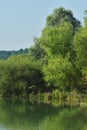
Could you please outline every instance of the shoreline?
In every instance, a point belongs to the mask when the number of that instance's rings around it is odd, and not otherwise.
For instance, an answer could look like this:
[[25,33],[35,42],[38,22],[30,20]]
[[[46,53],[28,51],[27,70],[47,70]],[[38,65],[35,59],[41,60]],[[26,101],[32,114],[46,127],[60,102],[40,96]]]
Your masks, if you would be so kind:
[[31,95],[30,93],[28,98],[21,97],[23,96],[17,97],[17,96],[5,98],[6,97],[0,97],[0,100],[9,101],[13,102],[18,101],[23,102],[21,101],[27,102],[36,103],[40,104],[41,103],[54,106],[55,107],[67,105],[72,106],[72,107],[75,106],[87,107],[87,97],[86,95],[78,94],[76,91],[68,92],[69,93],[65,92],[60,93],[60,97],[58,94],[58,91],[56,90],[54,91],[49,93],[49,92],[40,93],[36,94],[31,93]]

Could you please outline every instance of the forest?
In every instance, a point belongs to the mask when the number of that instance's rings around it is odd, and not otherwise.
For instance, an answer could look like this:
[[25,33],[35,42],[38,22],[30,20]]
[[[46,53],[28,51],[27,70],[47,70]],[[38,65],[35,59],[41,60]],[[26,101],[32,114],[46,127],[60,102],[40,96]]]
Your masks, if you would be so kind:
[[87,94],[87,11],[84,12],[85,16],[84,17],[84,25],[82,25],[80,21],[76,18],[74,16],[71,10],[67,10],[62,7],[55,9],[54,10],[52,14],[51,14],[47,17],[45,27],[43,28],[41,36],[39,38],[35,37],[34,40],[34,45],[28,49],[27,53],[20,53],[17,55],[13,54],[5,58],[1,58],[0,63],[0,97],[5,98],[14,98],[16,97],[29,98],[31,94],[34,95],[42,94],[50,96],[58,97],[59,98],[61,94],[63,96],[61,97],[66,97],[73,91],[77,92],[78,93],[82,93]]
[[28,49],[26,48],[24,49],[20,49],[15,51],[15,50],[10,51],[2,50],[0,52],[0,59],[6,59],[11,56],[14,55],[24,54],[28,52]]

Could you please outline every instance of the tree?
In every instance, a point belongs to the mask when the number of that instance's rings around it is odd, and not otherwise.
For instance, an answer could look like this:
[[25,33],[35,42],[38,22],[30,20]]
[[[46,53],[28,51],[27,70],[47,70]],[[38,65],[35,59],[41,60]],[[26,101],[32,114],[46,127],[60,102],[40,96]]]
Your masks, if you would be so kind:
[[54,57],[51,57],[48,61],[48,65],[43,67],[43,70],[45,77],[46,82],[49,84],[50,87],[51,85],[57,88],[62,91],[64,90],[65,91],[70,91],[74,89],[80,90],[79,85],[80,87],[80,80],[79,82],[80,77],[79,75],[71,63],[66,56],[65,58],[64,58],[60,56],[56,57],[58,56]]
[[16,51],[15,50],[11,51],[0,51],[0,59],[7,59],[12,55],[27,54],[28,53],[28,49],[26,47],[25,49],[21,49]]
[[9,58],[9,59],[4,62],[1,62],[0,67],[0,78],[1,76],[0,81],[0,86],[2,94],[4,97],[8,97],[23,96],[28,97],[29,95],[29,93],[36,91],[36,93],[39,88],[39,91],[43,91],[44,89],[45,83],[43,79],[43,76],[41,68],[39,62],[36,61],[31,59],[30,57],[24,55],[20,55],[18,56],[13,56]]
[[47,17],[46,26],[57,26],[65,22],[68,22],[72,24],[74,32],[78,30],[77,29],[81,26],[80,21],[76,19],[73,15],[72,11],[70,10],[66,10],[62,7],[55,9],[53,13],[54,14],[52,14]]
[[43,47],[41,43],[40,38],[34,38],[34,47],[33,45],[30,49],[29,47],[29,53],[30,57],[31,57],[37,60],[42,60],[46,54],[45,48]]
[[84,11],[85,16],[84,19],[84,24],[86,28],[87,26],[87,10]]
[[52,27],[46,27],[43,31],[41,39],[42,39],[42,43],[45,47],[46,46],[47,51],[53,55],[62,55],[63,57],[67,56],[65,55],[70,52],[73,47],[73,43],[72,45],[73,39],[73,32],[71,24],[67,23],[63,23],[63,24],[60,25],[62,26]]
[[87,91],[87,28],[85,27],[84,29],[84,27],[80,29],[76,34],[74,38],[74,43],[76,54],[76,64],[82,75],[82,79],[81,77],[82,81],[82,90],[86,89]]
[[79,30],[76,34],[74,38],[74,44],[77,57],[77,61],[78,63],[81,67],[81,68],[85,66],[86,68],[87,64],[87,59],[86,61],[87,57],[87,28],[84,28],[84,27],[80,29]]

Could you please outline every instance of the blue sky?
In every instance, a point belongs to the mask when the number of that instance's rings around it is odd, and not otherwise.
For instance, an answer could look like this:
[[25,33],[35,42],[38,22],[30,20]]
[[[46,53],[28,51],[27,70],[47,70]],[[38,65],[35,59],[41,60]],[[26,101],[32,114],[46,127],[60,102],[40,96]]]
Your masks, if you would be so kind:
[[73,12],[74,16],[78,19],[83,22],[84,12],[87,8],[87,1],[85,0],[84,1],[80,0],[0,0],[0,50],[17,50],[21,48],[28,48],[33,45],[33,38],[34,36],[39,37],[41,34],[41,32],[45,25],[46,17],[53,12],[54,9],[59,7],[62,6],[66,9],[71,9]]

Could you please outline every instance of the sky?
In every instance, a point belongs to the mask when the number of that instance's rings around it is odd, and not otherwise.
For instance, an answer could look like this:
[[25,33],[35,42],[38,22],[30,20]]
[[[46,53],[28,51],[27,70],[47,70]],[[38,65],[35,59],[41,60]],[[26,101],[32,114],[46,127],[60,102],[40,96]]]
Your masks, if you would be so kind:
[[63,7],[66,9],[71,9],[74,15],[77,19],[79,19],[83,24],[84,10],[87,10],[87,1],[85,0],[84,1],[80,0],[0,0],[0,50],[17,50],[23,48],[23,49],[31,47],[34,43],[33,41],[33,37],[40,37],[42,29],[45,27],[46,17],[50,14],[52,13],[55,8]]

